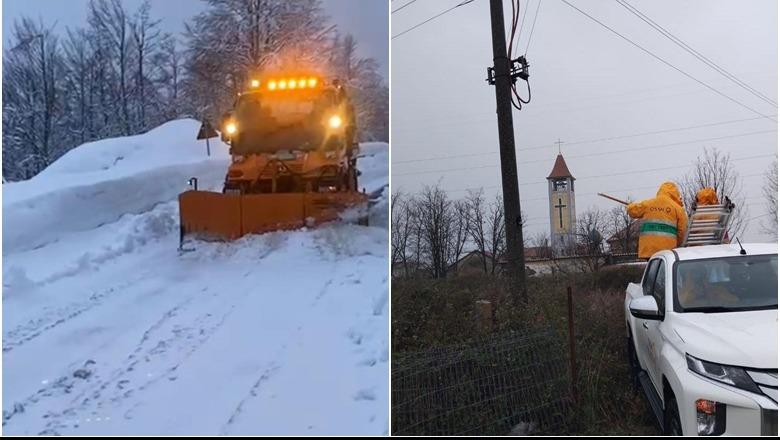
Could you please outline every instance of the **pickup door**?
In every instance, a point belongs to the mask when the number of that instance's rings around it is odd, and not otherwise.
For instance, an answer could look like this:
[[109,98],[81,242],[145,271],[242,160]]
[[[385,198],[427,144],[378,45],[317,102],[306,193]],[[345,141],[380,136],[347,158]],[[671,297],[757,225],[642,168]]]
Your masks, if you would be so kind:
[[[650,374],[649,343],[648,332],[651,321],[631,316],[634,331],[633,335],[635,342],[636,352],[641,368]],[[647,266],[642,281],[642,295],[648,295],[652,293],[661,259],[652,259]]]
[[645,357],[646,361],[646,370],[657,391],[659,396],[663,396],[662,381],[662,373],[658,362],[661,351],[666,342],[660,328],[664,324],[665,312],[665,298],[667,282],[667,268],[663,257],[652,261],[657,261],[657,269],[653,281],[649,286],[649,291],[645,291],[647,294],[652,295],[655,299],[662,317],[661,320],[642,320],[642,330],[648,343],[643,347],[647,352]]

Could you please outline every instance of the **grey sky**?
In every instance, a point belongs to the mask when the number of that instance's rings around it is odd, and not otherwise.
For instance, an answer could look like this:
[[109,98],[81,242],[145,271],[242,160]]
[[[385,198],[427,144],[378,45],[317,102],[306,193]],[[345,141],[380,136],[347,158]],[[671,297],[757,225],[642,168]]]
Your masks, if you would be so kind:
[[[335,24],[345,33],[352,33],[357,39],[361,56],[374,57],[379,63],[384,77],[388,78],[388,15],[387,0],[322,0],[323,5]],[[14,19],[25,15],[35,19],[40,18],[48,25],[56,25],[55,30],[62,32],[68,27],[82,26],[85,22],[89,0],[3,0],[3,41],[7,42],[11,33]],[[176,34],[184,31],[184,22],[203,10],[205,3],[198,0],[151,0],[153,16],[162,19],[162,26],[165,31]],[[144,0],[123,0],[128,10],[135,10]]]
[[[637,49],[558,0],[543,0],[528,53],[533,101],[514,114],[521,202],[529,221],[528,233],[549,232],[546,178],[552,168],[558,148],[554,143],[559,138],[564,142],[562,152],[576,180],[577,212],[593,207],[610,208],[616,205],[595,195],[596,191],[636,199],[652,197],[663,180],[676,180],[687,170],[683,168],[599,177],[603,175],[690,165],[707,145],[732,155],[736,169],[743,178],[743,195],[748,205],[748,218],[767,213],[760,192],[764,174],[777,151],[777,122],[761,119],[658,134],[587,143],[574,142],[760,117],[733,103]],[[494,89],[485,83],[486,67],[492,63],[488,0],[476,0],[392,41],[392,183],[394,190],[417,191],[422,185],[439,183],[454,197],[464,197],[468,188],[484,187],[490,197],[499,190],[500,180]],[[631,4],[707,57],[773,100],[777,97],[778,36],[776,0],[690,0],[629,0]],[[688,54],[614,1],[568,1],[691,75],[766,115],[777,115],[777,108],[754,97]],[[392,35],[396,34],[456,4],[461,0],[419,1],[392,15]],[[520,0],[524,8],[531,3],[522,33],[521,54],[525,49],[538,0]],[[744,239],[768,241],[759,229],[764,217],[750,221]],[[656,148],[647,147],[744,134],[749,135]],[[505,1],[507,28],[510,22],[509,1]],[[635,151],[597,155],[604,152],[630,149]],[[392,10],[407,2],[400,0],[393,2]],[[442,157],[446,159],[410,162],[414,160]],[[447,157],[475,153],[484,154],[467,157]]]

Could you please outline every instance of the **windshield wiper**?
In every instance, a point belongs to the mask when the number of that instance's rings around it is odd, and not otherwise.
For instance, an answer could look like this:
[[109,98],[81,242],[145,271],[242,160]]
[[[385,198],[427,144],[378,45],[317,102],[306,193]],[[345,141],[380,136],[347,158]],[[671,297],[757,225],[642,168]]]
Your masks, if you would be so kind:
[[704,307],[697,307],[685,308],[685,312],[695,312],[708,313],[729,312],[734,311],[737,309],[727,307],[719,306],[706,306]]

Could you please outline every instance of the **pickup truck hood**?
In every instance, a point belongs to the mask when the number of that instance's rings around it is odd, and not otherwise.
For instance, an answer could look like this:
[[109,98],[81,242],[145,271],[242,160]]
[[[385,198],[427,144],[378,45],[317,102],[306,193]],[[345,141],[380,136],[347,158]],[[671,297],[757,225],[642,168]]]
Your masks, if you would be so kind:
[[687,353],[703,360],[722,364],[763,369],[778,369],[778,310],[764,310],[759,311],[724,313],[676,313],[674,329],[684,342],[684,348]]

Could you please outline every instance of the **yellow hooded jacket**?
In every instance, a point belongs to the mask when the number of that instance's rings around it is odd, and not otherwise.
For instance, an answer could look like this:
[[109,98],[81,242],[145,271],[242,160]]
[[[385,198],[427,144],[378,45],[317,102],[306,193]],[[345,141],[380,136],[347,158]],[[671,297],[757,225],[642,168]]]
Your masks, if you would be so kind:
[[711,205],[715,205],[719,204],[719,203],[715,189],[709,187],[705,187],[697,192],[697,205],[702,206]]
[[638,248],[638,257],[648,259],[658,251],[672,249],[679,246],[684,239],[688,221],[677,186],[671,182],[665,182],[660,187],[655,198],[628,204],[627,210],[630,217],[641,220]]
[[[696,197],[697,197],[696,204],[698,206],[717,205],[720,203],[717,197],[717,194],[714,188],[706,187],[698,191]],[[701,214],[696,217],[696,219],[713,220],[718,220],[721,216],[717,214]],[[728,237],[728,231],[725,231],[723,239],[723,243],[729,243],[730,241]]]

